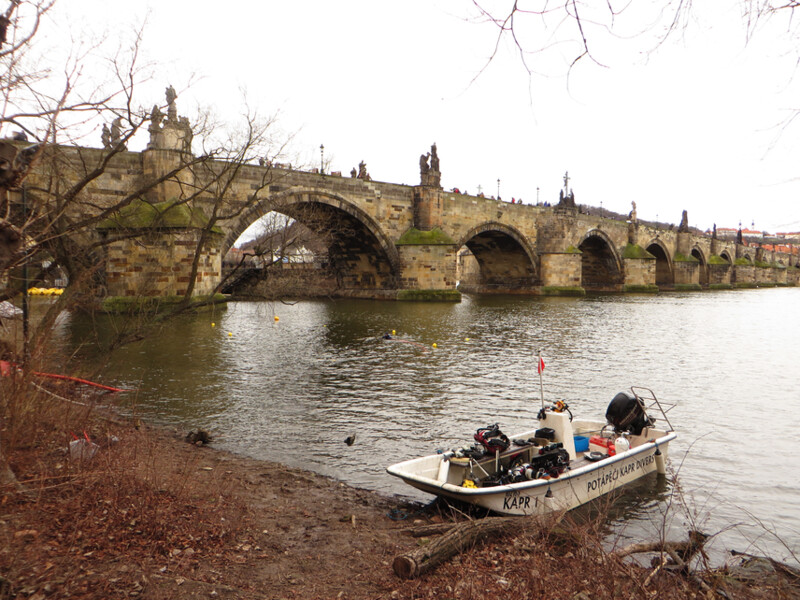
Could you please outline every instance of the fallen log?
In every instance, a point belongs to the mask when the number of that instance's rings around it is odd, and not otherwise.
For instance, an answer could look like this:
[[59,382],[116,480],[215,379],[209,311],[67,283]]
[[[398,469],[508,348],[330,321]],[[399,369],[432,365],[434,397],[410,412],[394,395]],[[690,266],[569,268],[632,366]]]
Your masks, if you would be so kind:
[[462,522],[452,527],[449,532],[427,544],[416,549],[409,553],[397,556],[393,562],[393,570],[401,579],[412,579],[428,571],[486,537],[518,529],[521,523],[521,519],[501,517],[489,517],[482,519]]

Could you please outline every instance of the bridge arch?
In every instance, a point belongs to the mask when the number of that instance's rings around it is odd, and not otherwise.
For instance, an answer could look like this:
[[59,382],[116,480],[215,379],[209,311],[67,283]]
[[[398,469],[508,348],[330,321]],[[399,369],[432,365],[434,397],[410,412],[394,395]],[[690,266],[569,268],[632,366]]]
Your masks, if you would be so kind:
[[655,284],[659,287],[668,287],[674,285],[674,274],[672,260],[669,250],[661,239],[655,238],[647,245],[646,250],[656,257],[656,277]]
[[704,287],[707,287],[709,283],[708,263],[702,248],[696,245],[692,249],[690,254],[699,261],[699,284]]
[[[536,258],[536,254],[527,237],[516,228],[497,222],[487,222],[470,229],[458,242],[458,248],[468,247],[469,253],[459,253],[459,266],[462,290],[480,292],[513,292],[532,291],[539,279]],[[469,259],[470,254],[474,259],[470,265]]]
[[727,249],[720,252],[719,256],[725,260],[730,264],[734,263],[733,262],[733,259],[729,251]]
[[331,191],[315,188],[295,187],[273,194],[238,220],[225,239],[223,251],[227,251],[245,230],[268,211],[279,212],[297,221],[310,229],[328,249],[328,260],[341,289],[396,289],[401,265],[397,248],[374,219],[363,210],[341,195]]
[[585,233],[577,248],[581,251],[581,283],[583,288],[588,291],[598,292],[609,291],[621,291],[624,280],[624,274],[621,260],[612,240],[606,233],[599,229],[591,229]]

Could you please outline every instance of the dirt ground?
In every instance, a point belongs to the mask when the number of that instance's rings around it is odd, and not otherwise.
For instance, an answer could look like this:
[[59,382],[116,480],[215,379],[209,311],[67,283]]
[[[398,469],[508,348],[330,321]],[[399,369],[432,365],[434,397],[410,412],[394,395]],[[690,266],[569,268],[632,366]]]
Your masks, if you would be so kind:
[[[113,418],[94,419],[86,435],[100,446],[90,461],[70,457],[66,449],[74,437],[85,437],[57,422],[25,443],[15,443],[7,457],[22,485],[0,487],[0,600],[143,598],[152,599],[386,599],[437,598],[482,599],[487,597],[596,599],[605,598],[712,598],[693,578],[664,570],[655,578],[648,569],[600,552],[600,543],[586,541],[587,530],[546,531],[491,540],[465,552],[418,579],[403,581],[392,572],[393,558],[426,542],[406,534],[409,525],[441,521],[445,517],[437,508],[402,505],[400,500],[353,488],[329,478],[267,462],[253,460],[185,441],[185,432],[153,428]],[[782,581],[759,588],[764,594],[732,588],[717,578],[711,585],[725,585],[730,598],[798,598]]]
[[37,474],[25,482],[26,494],[7,493],[0,496],[0,564],[8,582],[0,585],[0,598],[86,597],[207,598],[390,598],[399,581],[390,569],[393,556],[416,542],[399,531],[407,525],[386,516],[398,507],[398,502],[367,491],[355,489],[331,479],[273,463],[253,460],[184,441],[182,432],[118,425],[92,433],[91,440],[112,439],[85,465],[68,460],[63,448],[53,447],[38,456],[17,453],[10,462]]

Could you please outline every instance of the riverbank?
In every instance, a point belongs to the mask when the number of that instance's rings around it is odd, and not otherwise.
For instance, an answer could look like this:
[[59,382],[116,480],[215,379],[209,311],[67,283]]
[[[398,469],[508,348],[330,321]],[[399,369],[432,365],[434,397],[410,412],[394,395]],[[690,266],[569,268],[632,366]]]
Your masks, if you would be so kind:
[[[42,414],[30,436],[7,450],[7,458],[21,484],[0,489],[0,598],[43,600],[47,598],[95,599],[106,598],[190,599],[199,598],[253,599],[270,598],[425,598],[546,597],[586,599],[632,597],[684,598],[705,595],[696,580],[666,570],[644,582],[652,570],[602,551],[601,533],[590,524],[567,523],[556,530],[527,530],[470,548],[435,571],[416,580],[402,581],[392,571],[393,558],[426,542],[405,534],[411,524],[437,522],[449,517],[430,509],[398,522],[388,515],[421,508],[400,505],[398,500],[348,486],[335,480],[277,464],[250,459],[184,441],[186,432],[155,428],[109,416],[100,419],[89,407],[67,405],[67,409]],[[99,447],[91,459],[70,458],[66,450],[74,432],[85,440],[84,432]],[[730,597],[758,597],[743,589]]]

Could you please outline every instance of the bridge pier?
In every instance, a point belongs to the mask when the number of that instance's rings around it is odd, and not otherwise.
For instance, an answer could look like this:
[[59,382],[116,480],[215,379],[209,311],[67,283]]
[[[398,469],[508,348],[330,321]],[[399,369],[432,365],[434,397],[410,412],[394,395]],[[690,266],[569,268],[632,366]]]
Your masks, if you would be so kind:
[[191,291],[190,296],[194,299],[211,296],[221,276],[223,232],[217,227],[205,232],[209,221],[201,209],[182,202],[185,198],[185,190],[194,188],[195,178],[190,168],[182,168],[188,153],[175,148],[149,148],[141,153],[142,171],[146,181],[160,181],[148,189],[141,200],[135,200],[116,214],[100,223],[97,228],[99,234],[109,239],[106,246],[105,276],[106,296],[103,300],[103,307],[112,312],[125,311],[137,306],[180,302]]
[[222,232],[212,231],[199,251],[201,231],[198,227],[201,216],[187,206],[166,202],[151,204],[141,201],[135,201],[120,213],[100,223],[97,230],[100,235],[109,238],[106,248],[105,276],[106,294],[102,304],[108,311],[117,312],[137,304],[172,303],[182,300],[189,290],[195,259],[197,266],[191,297],[212,295],[221,274],[221,252]]
[[700,279],[700,270],[701,266],[699,260],[690,255],[682,255],[676,255],[673,261],[673,267],[674,285],[676,290],[701,290]]
[[631,293],[654,293],[658,292],[658,288],[655,283],[656,281],[656,258],[637,244],[629,243],[622,253],[622,259],[624,275],[623,291]]
[[582,253],[576,249],[568,249],[562,252],[548,252],[540,254],[540,269],[542,285],[541,290],[541,295],[585,295],[585,291],[582,285]]
[[419,243],[415,244],[407,243],[397,245],[402,265],[402,269],[397,296],[398,300],[427,300],[460,301],[460,293],[456,288],[456,255],[458,248],[453,244]]
[[732,287],[732,274],[733,268],[731,264],[720,257],[712,255],[711,260],[708,266],[709,276],[709,289],[728,289]]

